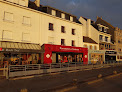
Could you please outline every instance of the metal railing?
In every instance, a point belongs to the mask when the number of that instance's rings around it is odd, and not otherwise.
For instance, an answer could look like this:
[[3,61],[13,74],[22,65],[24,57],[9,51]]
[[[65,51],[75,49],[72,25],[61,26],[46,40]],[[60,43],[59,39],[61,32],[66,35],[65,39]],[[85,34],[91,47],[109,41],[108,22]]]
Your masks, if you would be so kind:
[[5,79],[8,79],[8,75],[9,77],[8,72],[8,66],[4,66],[4,68],[0,68],[0,76],[5,77],[7,78]]
[[5,71],[9,74],[6,74],[6,78],[13,77],[24,76],[31,75],[46,74],[52,73],[65,72],[71,71],[82,70],[88,69],[101,68],[109,67],[114,66],[122,65],[122,62],[116,62],[116,63],[114,62],[110,63],[110,62],[102,64],[86,64],[79,62],[74,62],[70,63],[60,63],[44,64],[37,64],[21,65],[9,65],[8,70],[9,71]]

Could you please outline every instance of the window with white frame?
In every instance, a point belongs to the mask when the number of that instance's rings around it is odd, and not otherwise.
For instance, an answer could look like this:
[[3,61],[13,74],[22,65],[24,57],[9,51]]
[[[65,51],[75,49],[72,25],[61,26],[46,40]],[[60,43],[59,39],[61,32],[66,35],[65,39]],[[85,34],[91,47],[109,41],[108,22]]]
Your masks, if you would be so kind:
[[7,12],[5,10],[4,15],[4,20],[11,21],[13,21],[13,13]]
[[23,16],[23,24],[30,25],[31,25],[31,18],[29,17]]
[[54,37],[48,37],[48,43],[50,44],[54,44]]
[[5,39],[12,40],[13,36],[13,35],[12,31],[4,30],[3,29],[2,38],[3,39]]
[[94,46],[94,50],[97,50],[97,46]]
[[30,39],[30,34],[28,33],[22,33],[22,41],[28,41],[29,43]]
[[94,49],[92,47],[92,45],[89,46],[90,50]]
[[84,44],[84,47],[87,48],[87,46],[88,45]]

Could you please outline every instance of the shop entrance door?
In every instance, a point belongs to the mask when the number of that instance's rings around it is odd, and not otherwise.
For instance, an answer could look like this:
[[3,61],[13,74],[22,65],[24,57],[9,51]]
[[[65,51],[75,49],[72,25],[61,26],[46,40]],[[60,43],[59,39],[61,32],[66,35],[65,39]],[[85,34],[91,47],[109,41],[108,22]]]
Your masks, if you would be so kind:
[[52,63],[56,63],[56,53],[52,53]]

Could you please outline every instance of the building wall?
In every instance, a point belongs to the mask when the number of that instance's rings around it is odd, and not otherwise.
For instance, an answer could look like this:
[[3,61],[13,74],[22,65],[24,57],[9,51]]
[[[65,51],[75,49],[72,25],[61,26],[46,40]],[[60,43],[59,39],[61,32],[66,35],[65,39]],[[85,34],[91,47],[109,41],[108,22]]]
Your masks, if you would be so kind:
[[103,50],[89,50],[88,52],[88,56],[89,58],[88,59],[89,63],[96,64],[97,63],[101,63],[105,62],[105,51]]
[[[102,50],[115,50],[115,43],[114,45],[111,41],[111,35],[106,33],[102,32],[99,31],[99,49]],[[105,40],[105,37],[109,38],[108,39],[108,41]],[[100,38],[100,34],[101,35],[103,36],[101,40]]]
[[96,20],[95,24],[100,24],[109,28],[107,32],[107,33],[111,35],[111,42],[114,43],[114,32],[115,28],[110,24],[101,18],[99,17],[97,17],[97,22]]
[[22,5],[23,6],[28,6],[28,4],[29,0],[5,0],[11,2]]
[[[111,43],[111,35],[106,33],[100,32],[99,31],[99,35],[102,35],[103,36],[102,40],[98,40],[101,42]],[[108,37],[108,41],[105,41],[105,37]]]
[[118,61],[122,61],[122,30],[117,27],[116,26],[114,33],[115,41],[117,54],[116,60]]
[[[4,1],[2,1],[0,0],[0,26],[0,34],[1,32],[0,38],[1,38],[0,40],[8,41],[21,42],[35,43],[39,43],[41,45],[45,43],[49,43],[50,38],[51,36],[52,42],[52,43],[57,45],[61,45],[61,39],[65,39],[66,44],[67,46],[71,46],[71,40],[74,40],[75,42],[75,46],[77,46],[82,47],[83,45],[82,29],[82,25],[80,24],[56,17],[56,16],[51,15],[27,8],[19,5],[14,4]],[[54,29],[53,31],[49,30],[49,23],[53,23],[54,27]],[[65,29],[66,33],[61,33],[61,26],[65,26]],[[9,13],[11,13],[6,15],[8,20],[4,19],[5,12]],[[72,35],[72,28],[75,29],[75,35]],[[23,17],[27,17],[25,18],[24,19],[25,23],[23,23]],[[5,36],[8,35],[8,37]],[[24,36],[24,41],[23,39]],[[4,33],[4,37],[3,35]]]
[[[26,8],[23,7],[18,5],[16,7],[15,4],[10,4],[4,3],[0,1],[0,26],[1,24],[0,29],[0,38],[1,38],[0,40],[8,41],[21,42],[37,43],[39,43],[39,13],[34,12],[26,9]],[[30,19],[24,20],[26,21],[25,24],[23,20],[24,18],[22,17],[26,17]],[[5,32],[5,36],[6,35],[8,35],[8,37],[6,38],[3,37]],[[9,38],[9,36],[10,35],[13,36]],[[4,32],[2,31],[6,31]],[[24,36],[24,40],[23,38]]]
[[116,48],[117,52],[122,52],[122,30],[120,30],[120,29],[116,27],[115,32],[114,30],[115,36],[115,40]]
[[85,20],[84,18],[80,17],[79,20],[83,25],[83,36],[87,36],[94,40],[95,42],[99,43],[99,34],[98,30],[94,28],[91,24],[91,19],[89,19]]
[[[84,42],[83,45],[83,47],[89,48],[87,49],[89,50],[99,50],[99,44],[95,44],[89,43]],[[90,46],[92,46],[92,49],[90,49]],[[94,48],[96,45],[96,49]],[[86,46],[87,46],[88,47],[86,47]]]
[[[41,15],[40,21],[42,21],[40,25],[42,25],[45,27],[41,27],[41,31],[42,33],[41,37],[42,41],[41,44],[45,43],[49,43],[49,37],[52,37],[53,39],[52,43],[57,45],[61,45],[61,39],[65,39],[65,45],[67,46],[71,46],[71,40],[74,40],[75,42],[75,46],[79,46],[81,47],[83,46],[82,41],[83,43],[82,32],[82,25],[79,25],[75,23],[67,21],[54,17],[49,16],[45,16]],[[54,30],[52,31],[48,29],[49,27],[49,23],[52,23],[53,24]],[[65,33],[62,33],[61,30],[61,26],[64,26],[65,28]],[[72,35],[72,29],[75,29],[75,35]]]
[[80,16],[79,21],[83,24],[82,28],[82,32],[83,36],[88,36],[88,34],[86,33],[88,33],[86,29],[87,25],[86,26],[87,22],[87,21],[81,17]]

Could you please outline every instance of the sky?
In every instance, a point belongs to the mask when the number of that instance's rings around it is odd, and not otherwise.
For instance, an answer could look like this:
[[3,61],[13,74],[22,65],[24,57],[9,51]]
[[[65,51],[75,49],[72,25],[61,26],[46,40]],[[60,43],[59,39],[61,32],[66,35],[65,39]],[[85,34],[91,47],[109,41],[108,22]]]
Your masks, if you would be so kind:
[[[120,27],[118,28],[122,29],[122,0],[41,0],[41,3],[39,4],[46,5],[47,5],[58,9],[69,13],[74,15],[78,17],[79,18],[81,16],[88,18],[89,18],[94,21],[96,21],[97,16],[102,17],[102,19],[103,19],[114,26],[115,27]],[[30,0],[33,1],[35,0]]]

